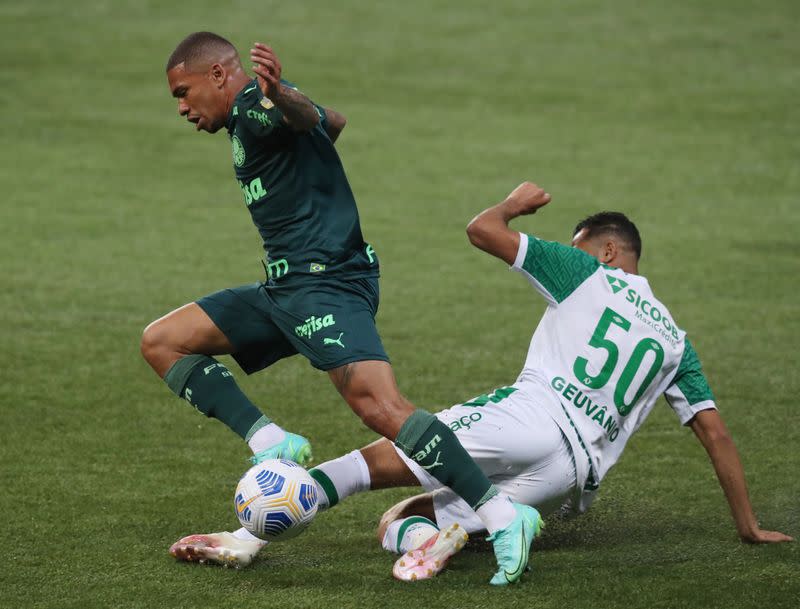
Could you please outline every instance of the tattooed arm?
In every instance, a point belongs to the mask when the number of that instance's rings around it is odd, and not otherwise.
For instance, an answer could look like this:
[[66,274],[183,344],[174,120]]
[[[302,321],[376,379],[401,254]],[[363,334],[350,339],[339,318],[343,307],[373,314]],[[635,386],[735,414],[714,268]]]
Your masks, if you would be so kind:
[[254,64],[253,69],[257,76],[258,83],[264,95],[268,98],[281,110],[288,125],[295,131],[311,131],[319,122],[321,117],[315,105],[304,95],[295,89],[285,86],[281,82],[281,64],[277,57],[270,47],[257,42],[252,49],[250,57]]
[[[296,131],[310,131],[319,123],[320,117],[316,107],[307,97],[295,89],[282,85],[271,89],[269,97],[276,107],[278,107],[284,115],[284,119],[291,128]],[[278,88],[280,92],[276,91]]]

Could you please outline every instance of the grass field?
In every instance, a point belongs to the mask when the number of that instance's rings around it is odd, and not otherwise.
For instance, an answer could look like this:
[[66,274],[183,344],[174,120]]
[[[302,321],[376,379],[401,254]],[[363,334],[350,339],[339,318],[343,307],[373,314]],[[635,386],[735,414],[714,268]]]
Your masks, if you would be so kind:
[[[555,1],[266,2],[174,3],[97,0],[0,2],[0,36],[3,60],[0,230],[2,341],[0,368],[2,558],[0,608],[92,607],[395,607],[692,608],[799,607],[799,546],[750,547],[738,543],[724,499],[701,447],[665,406],[659,406],[607,479],[592,512],[577,521],[552,524],[536,548],[533,572],[513,590],[490,589],[493,555],[479,548],[463,552],[441,578],[412,587],[391,580],[391,560],[372,539],[377,518],[404,490],[358,496],[320,518],[295,542],[272,546],[252,568],[238,572],[175,563],[165,550],[181,535],[233,527],[232,492],[249,452],[236,436],[174,398],[138,355],[140,332],[149,321],[205,293],[260,278],[260,245],[232,176],[228,138],[199,135],[178,118],[162,69],[176,42],[190,31],[212,28],[246,50],[254,39],[272,42],[284,64],[284,74],[315,99],[344,113],[350,121],[338,145],[359,203],[365,235],[382,257],[382,298],[379,326],[403,390],[416,404],[436,410],[515,379],[543,305],[522,279],[468,246],[463,230],[470,217],[527,178],[547,186],[555,201],[542,213],[515,225],[549,239],[567,240],[577,219],[603,208],[630,213],[644,236],[642,271],[692,338],[744,460],[754,504],[763,526],[800,536],[800,470],[797,353],[800,330],[798,233],[800,178],[800,7],[795,0]],[[311,438],[319,462],[373,440],[322,375],[296,357],[250,378],[236,372],[245,390],[280,423]]]

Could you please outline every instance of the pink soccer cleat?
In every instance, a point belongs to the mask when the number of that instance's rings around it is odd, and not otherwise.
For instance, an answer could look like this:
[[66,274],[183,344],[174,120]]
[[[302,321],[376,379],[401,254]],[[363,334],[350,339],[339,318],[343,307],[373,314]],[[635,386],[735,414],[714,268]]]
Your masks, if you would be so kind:
[[179,540],[170,547],[169,551],[172,556],[181,561],[218,564],[225,567],[241,568],[249,565],[260,550],[267,544],[263,541],[239,539],[229,532],[222,532],[218,533],[190,535]]
[[449,558],[462,549],[468,540],[468,536],[466,532],[459,524],[455,523],[427,540],[418,548],[408,551],[395,562],[392,572],[395,578],[402,581],[414,581],[432,578],[444,568]]

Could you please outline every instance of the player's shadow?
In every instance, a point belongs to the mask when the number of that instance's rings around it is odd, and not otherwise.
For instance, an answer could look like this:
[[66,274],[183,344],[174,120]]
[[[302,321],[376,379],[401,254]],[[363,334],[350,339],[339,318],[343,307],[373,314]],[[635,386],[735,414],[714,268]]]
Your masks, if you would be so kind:
[[[698,535],[702,527],[696,523],[686,522],[679,515],[652,504],[642,505],[635,501],[604,501],[602,505],[595,505],[590,512],[576,517],[566,517],[551,515],[545,519],[546,525],[542,535],[535,540],[535,547],[537,552],[559,549],[576,548],[586,549],[615,547],[640,542],[645,543],[656,540],[663,541],[674,537],[678,540],[694,533],[693,529],[697,528]],[[464,550],[475,552],[492,551],[491,543],[486,540],[484,535],[470,535],[470,542]]]

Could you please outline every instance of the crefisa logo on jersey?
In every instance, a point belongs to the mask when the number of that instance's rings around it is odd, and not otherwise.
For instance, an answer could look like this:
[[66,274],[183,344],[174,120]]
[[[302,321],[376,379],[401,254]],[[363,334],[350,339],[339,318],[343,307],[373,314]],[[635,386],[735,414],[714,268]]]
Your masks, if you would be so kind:
[[235,134],[231,139],[233,160],[236,167],[240,167],[244,164],[246,156],[244,148],[239,138]]
[[272,123],[268,115],[264,112],[259,111],[251,109],[246,112],[247,117],[257,121],[261,126],[266,127],[271,126]]

